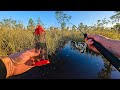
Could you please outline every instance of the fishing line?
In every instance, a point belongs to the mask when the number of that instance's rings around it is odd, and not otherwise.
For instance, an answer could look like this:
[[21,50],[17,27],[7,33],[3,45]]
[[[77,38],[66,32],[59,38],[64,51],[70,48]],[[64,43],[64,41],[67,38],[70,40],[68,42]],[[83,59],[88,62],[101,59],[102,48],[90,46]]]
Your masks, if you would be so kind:
[[[93,46],[107,59],[120,73],[120,60],[113,54],[99,43],[92,38],[93,43],[94,41]],[[74,25],[84,36],[84,40],[86,38],[91,39],[89,38],[88,38],[86,33],[82,33],[84,32],[78,28]],[[72,24],[72,25],[74,24],[70,23],[68,24]]]

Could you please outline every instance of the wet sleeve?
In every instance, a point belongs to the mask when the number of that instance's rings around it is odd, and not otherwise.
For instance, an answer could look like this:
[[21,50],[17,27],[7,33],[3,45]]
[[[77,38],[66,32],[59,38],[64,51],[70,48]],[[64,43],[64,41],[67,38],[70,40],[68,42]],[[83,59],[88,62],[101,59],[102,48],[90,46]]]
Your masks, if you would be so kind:
[[0,60],[0,79],[5,79],[6,77],[7,71],[5,66],[1,59]]

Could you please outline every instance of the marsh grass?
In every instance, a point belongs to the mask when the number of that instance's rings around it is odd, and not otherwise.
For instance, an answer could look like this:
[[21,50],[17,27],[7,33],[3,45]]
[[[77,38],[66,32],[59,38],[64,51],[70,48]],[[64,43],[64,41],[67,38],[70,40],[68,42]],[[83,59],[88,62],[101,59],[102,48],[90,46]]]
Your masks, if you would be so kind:
[[[3,29],[1,30],[0,31],[0,56],[6,56],[12,53],[18,52],[29,48],[33,48],[34,46],[34,40],[33,31],[27,30],[9,30]],[[77,42],[82,41],[84,41],[83,35],[79,32],[81,31],[73,30],[58,30],[55,29],[51,30],[46,30],[46,42],[48,50],[48,54],[56,53],[54,52],[59,48],[63,46],[64,42],[65,41],[69,40],[73,40]],[[111,30],[86,30],[85,32],[88,34],[98,34],[108,37],[112,39],[115,39],[120,40],[120,36],[118,32],[117,34],[117,31],[113,30],[109,31]]]

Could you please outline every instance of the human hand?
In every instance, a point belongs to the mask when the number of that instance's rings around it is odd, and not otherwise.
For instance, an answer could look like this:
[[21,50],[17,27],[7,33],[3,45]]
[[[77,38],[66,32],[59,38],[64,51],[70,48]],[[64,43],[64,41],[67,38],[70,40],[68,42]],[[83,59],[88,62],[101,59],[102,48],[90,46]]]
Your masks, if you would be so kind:
[[7,58],[3,58],[3,63],[4,61],[7,71],[7,76],[6,77],[12,76],[13,75],[17,75],[25,72],[34,67],[35,67],[34,63],[35,65],[34,59],[35,61],[34,57],[39,55],[40,54],[40,50],[37,51],[39,52],[35,52],[35,49],[31,49],[29,50],[28,50],[16,53],[16,54],[9,55]]
[[[108,44],[107,46],[108,42],[107,38],[99,35],[87,35],[87,39],[86,37],[85,40],[89,48],[95,52],[100,53],[93,45],[94,42],[91,40],[93,39],[105,47],[108,48]],[[89,38],[90,38],[90,39],[89,40]]]

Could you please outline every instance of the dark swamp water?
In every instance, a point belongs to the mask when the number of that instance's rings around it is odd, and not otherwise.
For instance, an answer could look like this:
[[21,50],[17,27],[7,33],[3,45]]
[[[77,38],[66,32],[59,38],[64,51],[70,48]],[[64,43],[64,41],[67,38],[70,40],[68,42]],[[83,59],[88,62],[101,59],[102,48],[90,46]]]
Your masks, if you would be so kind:
[[70,41],[66,43],[63,48],[62,48],[55,54],[50,57],[51,64],[39,67],[32,68],[32,69],[23,74],[11,77],[8,79],[120,79],[120,72],[116,70],[113,66],[109,64],[109,62],[100,55],[94,55],[88,52],[80,53],[80,51],[74,47],[74,46]]

